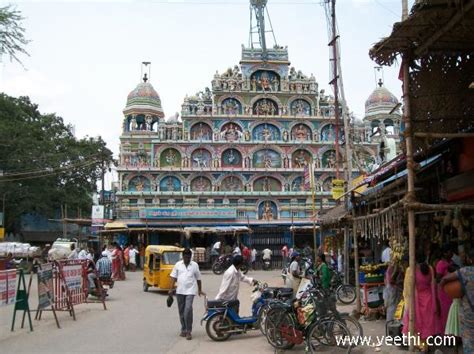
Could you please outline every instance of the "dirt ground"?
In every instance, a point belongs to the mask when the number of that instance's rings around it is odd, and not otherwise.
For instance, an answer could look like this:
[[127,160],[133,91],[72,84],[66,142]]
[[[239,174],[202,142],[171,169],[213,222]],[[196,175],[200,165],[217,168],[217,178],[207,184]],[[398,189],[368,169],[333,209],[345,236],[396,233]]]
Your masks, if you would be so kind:
[[[205,327],[200,325],[200,320],[204,312],[204,298],[196,297],[194,303],[194,317],[193,340],[188,341],[178,336],[180,328],[176,301],[170,309],[166,307],[166,294],[151,290],[145,294],[142,289],[142,273],[138,271],[134,273],[127,271],[127,280],[115,283],[115,288],[110,290],[106,310],[99,303],[82,304],[75,307],[77,321],[73,320],[66,311],[58,313],[61,329],[56,328],[52,312],[45,312],[41,321],[33,321],[34,331],[30,332],[28,328],[20,329],[20,323],[17,318],[15,332],[10,332],[13,306],[0,307],[0,352],[5,353],[152,353],[276,353],[259,330],[233,336],[226,342],[213,342],[206,334]],[[203,289],[211,299],[215,297],[222,278],[209,271],[203,271]],[[272,286],[282,286],[283,282],[279,271],[252,271],[247,274]],[[369,321],[361,320],[364,330],[364,334],[372,337],[385,335],[385,320]],[[241,315],[250,315],[251,301],[250,296],[252,288],[243,282],[240,287]],[[353,353],[396,353],[404,351],[396,347],[386,346],[377,347],[364,346],[352,350]],[[37,305],[36,279],[34,279],[30,297],[30,308],[35,309]],[[304,344],[286,352],[291,353],[305,353]],[[354,306],[340,306],[340,311],[351,312]],[[334,348],[328,347],[325,352],[334,352]]]

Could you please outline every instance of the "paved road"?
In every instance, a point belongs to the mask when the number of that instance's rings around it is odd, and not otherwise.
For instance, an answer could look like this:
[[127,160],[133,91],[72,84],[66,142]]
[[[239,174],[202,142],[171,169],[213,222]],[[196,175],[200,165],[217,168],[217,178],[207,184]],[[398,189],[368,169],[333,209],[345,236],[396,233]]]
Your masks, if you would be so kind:
[[[234,336],[226,342],[213,342],[207,336],[204,327],[200,325],[200,319],[204,311],[203,298],[196,297],[194,304],[194,320],[193,341],[188,341],[178,336],[180,328],[176,301],[171,309],[166,307],[166,295],[155,291],[142,292],[142,272],[129,273],[126,281],[116,282],[116,286],[111,290],[107,303],[108,310],[104,311],[100,303],[76,305],[76,322],[65,312],[58,313],[62,329],[56,328],[52,313],[46,312],[40,322],[34,320],[34,332],[17,327],[14,333],[9,331],[13,306],[0,308],[0,353],[38,353],[42,352],[57,353],[177,353],[274,353],[273,349],[259,331]],[[212,299],[216,294],[222,277],[203,270],[203,289]],[[282,281],[278,271],[265,272],[257,271],[248,274],[273,286],[282,286]],[[251,304],[250,296],[252,288],[242,282],[240,293],[242,315],[249,315]],[[364,323],[366,334],[382,335],[384,331],[384,321]],[[36,290],[33,286],[30,304],[31,308],[36,308]],[[300,346],[288,352],[293,353],[304,353],[304,346]],[[352,352],[374,352],[374,348],[364,348]],[[382,347],[382,353],[388,351]],[[332,352],[329,347],[326,352]]]

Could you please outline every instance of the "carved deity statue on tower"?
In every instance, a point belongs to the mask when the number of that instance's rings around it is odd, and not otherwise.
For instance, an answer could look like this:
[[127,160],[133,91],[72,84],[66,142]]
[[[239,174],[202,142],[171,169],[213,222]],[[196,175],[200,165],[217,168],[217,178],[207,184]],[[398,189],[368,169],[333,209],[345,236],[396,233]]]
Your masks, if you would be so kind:
[[263,220],[264,220],[268,221],[273,220],[273,212],[270,204],[267,200],[264,205],[262,214]]

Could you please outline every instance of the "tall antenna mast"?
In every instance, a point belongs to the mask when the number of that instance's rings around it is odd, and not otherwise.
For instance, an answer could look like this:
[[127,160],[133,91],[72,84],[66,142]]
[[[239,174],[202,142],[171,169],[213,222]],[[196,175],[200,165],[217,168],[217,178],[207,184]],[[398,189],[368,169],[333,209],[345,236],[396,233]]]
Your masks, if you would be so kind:
[[[262,50],[262,59],[267,61],[268,55],[268,51],[266,39],[266,33],[271,32],[276,46],[276,40],[271,23],[267,8],[266,9],[267,0],[250,0],[250,24],[249,43],[249,47],[253,49],[255,45],[259,45]],[[267,14],[269,22],[269,30],[266,30],[265,21],[265,13]],[[253,19],[255,15],[256,25],[257,26],[253,26]],[[255,41],[253,37],[258,35],[258,41]]]

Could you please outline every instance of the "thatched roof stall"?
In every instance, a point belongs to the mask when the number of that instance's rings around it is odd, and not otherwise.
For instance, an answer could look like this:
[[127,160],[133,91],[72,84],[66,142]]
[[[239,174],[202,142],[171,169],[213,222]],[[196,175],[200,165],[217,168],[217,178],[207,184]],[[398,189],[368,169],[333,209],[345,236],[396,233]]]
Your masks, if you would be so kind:
[[[404,114],[403,121],[405,125],[403,149],[407,159],[407,192],[404,198],[407,209],[410,276],[409,288],[415,289],[415,239],[416,235],[415,220],[415,209],[424,210],[442,209],[450,205],[431,205],[417,202],[415,192],[415,168],[414,157],[415,153],[428,150],[434,139],[443,140],[447,139],[474,136],[474,57],[474,0],[425,0],[416,2],[412,9],[410,16],[395,24],[391,35],[377,43],[369,52],[370,57],[380,65],[392,65],[399,55],[402,59],[400,77],[403,81],[403,92]],[[415,291],[411,291],[411,295],[407,302],[410,315],[409,320],[409,334],[415,334]],[[414,349],[411,343],[410,350]]]
[[342,227],[351,220],[350,212],[346,210],[345,204],[340,204],[328,210],[320,216],[318,220],[321,226],[328,228],[335,227]]
[[410,86],[409,84],[411,127],[414,137],[414,152],[426,149],[434,139],[442,139],[452,137],[473,136],[474,124],[474,86],[474,0],[426,0],[417,2],[413,7],[410,15],[405,21],[394,24],[391,35],[374,45],[368,55],[380,65],[393,65],[399,56],[403,56],[409,63]]

